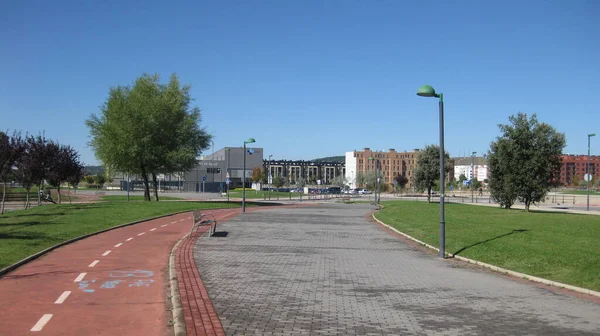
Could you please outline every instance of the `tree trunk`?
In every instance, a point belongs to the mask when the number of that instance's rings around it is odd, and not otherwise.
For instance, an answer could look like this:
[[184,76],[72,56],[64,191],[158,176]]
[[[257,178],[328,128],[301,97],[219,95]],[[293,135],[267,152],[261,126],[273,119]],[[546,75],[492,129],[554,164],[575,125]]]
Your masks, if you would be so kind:
[[61,197],[60,186],[60,182],[57,187],[58,199],[58,204],[61,204]]
[[2,199],[0,207],[0,214],[4,214],[5,208],[6,190],[6,181],[4,181],[3,184],[3,192]]
[[155,195],[155,199],[158,203],[159,199],[158,192],[157,175],[154,173],[152,173],[153,187]]
[[38,187],[38,206],[42,205],[41,204],[42,199],[41,199],[43,191],[42,183],[40,183]]
[[531,202],[530,200],[526,200],[525,203],[525,209],[528,213],[530,210],[530,206]]
[[427,197],[428,203],[431,203],[431,188],[428,188],[427,191]]
[[[31,188],[26,189],[26,196],[25,209],[28,209],[29,207],[29,193]],[[38,194],[39,196],[39,193]]]
[[150,194],[149,186],[149,182],[145,167],[143,166],[141,166],[141,170],[144,186],[144,200],[147,201],[151,201]]

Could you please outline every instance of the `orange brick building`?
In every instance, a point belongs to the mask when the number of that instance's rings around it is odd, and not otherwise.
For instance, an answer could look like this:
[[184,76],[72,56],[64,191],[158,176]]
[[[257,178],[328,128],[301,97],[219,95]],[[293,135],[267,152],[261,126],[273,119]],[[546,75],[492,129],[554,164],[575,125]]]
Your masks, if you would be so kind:
[[393,187],[394,176],[399,175],[405,176],[409,181],[406,186],[406,188],[412,187],[411,182],[412,172],[416,166],[416,162],[418,158],[418,150],[410,152],[396,152],[394,148],[386,152],[380,151],[373,151],[365,147],[363,151],[346,152],[346,176],[351,187],[355,188],[360,186],[355,185],[355,178],[358,173],[366,174],[366,172],[375,170],[375,161],[368,158],[375,157],[379,160],[379,164],[383,175],[383,182]]
[[[562,161],[561,165],[560,180],[561,185],[572,186],[574,180],[583,181],[586,173],[587,155],[564,155],[560,157]],[[590,172],[596,180],[600,176],[600,172],[597,171],[600,169],[600,156],[590,156],[590,163],[589,168]]]

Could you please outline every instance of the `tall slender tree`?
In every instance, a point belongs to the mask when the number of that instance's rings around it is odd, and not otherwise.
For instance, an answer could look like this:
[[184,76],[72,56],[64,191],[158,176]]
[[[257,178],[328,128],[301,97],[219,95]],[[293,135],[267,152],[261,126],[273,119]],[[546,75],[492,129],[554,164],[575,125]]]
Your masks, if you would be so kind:
[[[417,162],[417,166],[412,174],[413,184],[417,190],[423,191],[427,191],[428,202],[431,202],[431,193],[436,183],[440,178],[440,150],[439,146],[433,145],[429,145],[419,151]],[[445,156],[445,175],[446,177],[451,168],[451,161],[448,153],[446,151]]]
[[6,190],[6,185],[10,176],[12,176],[14,166],[21,156],[24,149],[23,140],[20,133],[15,131],[11,137],[4,132],[0,132],[0,180],[3,184],[2,198],[0,208],[0,214],[3,214],[5,210]]

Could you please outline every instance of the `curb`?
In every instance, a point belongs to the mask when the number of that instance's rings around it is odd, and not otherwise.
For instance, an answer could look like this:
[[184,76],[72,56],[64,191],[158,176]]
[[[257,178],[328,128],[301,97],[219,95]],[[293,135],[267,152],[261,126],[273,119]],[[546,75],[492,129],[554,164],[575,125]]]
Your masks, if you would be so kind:
[[[446,255],[456,259],[487,268],[493,271],[532,281],[559,288],[571,290],[580,293],[591,295],[600,298],[600,292],[595,291],[588,289],[574,286],[550,280],[545,279],[522,273],[513,271],[496,266],[460,256],[453,256],[447,252]],[[423,242],[409,235],[402,232],[383,222],[375,217],[375,211],[371,215],[374,220],[380,224],[393,231],[428,248],[435,250],[439,252],[438,248]]]
[[181,299],[179,292],[179,287],[176,270],[176,261],[175,261],[177,249],[182,242],[189,237],[189,233],[188,233],[177,241],[177,242],[172,249],[169,259],[169,281],[171,289],[171,303],[172,307],[174,335],[177,336],[187,336],[186,324],[185,322]]
[[102,233],[116,229],[148,221],[192,211],[193,210],[185,210],[154,217],[140,220],[112,227],[88,234],[77,237],[63,242],[45,249],[39,252],[25,258],[19,261],[14,264],[10,265],[5,268],[0,270],[0,278],[8,273],[29,262],[34,260],[55,249],[86,238]]

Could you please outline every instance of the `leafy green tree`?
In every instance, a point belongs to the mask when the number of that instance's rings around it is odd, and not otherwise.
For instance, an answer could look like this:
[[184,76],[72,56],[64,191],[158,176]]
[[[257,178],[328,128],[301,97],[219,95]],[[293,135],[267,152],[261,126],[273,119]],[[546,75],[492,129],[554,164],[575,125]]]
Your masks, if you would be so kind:
[[251,177],[253,182],[258,183],[266,183],[267,178],[266,175],[265,169],[261,167],[257,167],[252,170],[252,172]]
[[285,181],[283,177],[281,176],[277,176],[272,179],[273,181],[273,185],[278,189],[284,185],[285,183]]
[[484,184],[488,185],[487,184],[489,183],[489,179],[484,179],[483,183],[484,181]]
[[[428,202],[431,202],[431,192],[440,176],[440,151],[439,146],[433,145],[429,145],[419,151],[417,165],[412,175],[413,185],[420,191],[427,191]],[[451,161],[449,155],[446,151],[445,156],[445,177],[451,169],[450,165]]]
[[361,172],[357,172],[355,177],[355,181],[356,185],[357,185],[362,188],[366,183],[366,178],[365,173]]
[[467,178],[465,174],[461,174],[459,177],[459,181],[458,179],[459,185],[462,185],[465,180],[466,182]]
[[578,175],[573,175],[571,180],[571,184],[574,186],[578,186],[582,180]]
[[84,178],[84,179],[88,185],[90,185],[94,183],[94,176],[90,175],[86,175]]
[[492,143],[488,154],[490,174],[490,189],[491,195],[502,207],[509,208],[518,200],[524,203],[528,212],[531,205],[543,200],[558,178],[560,173],[560,157],[566,142],[564,134],[558,132],[550,125],[538,122],[536,114],[528,118],[527,114],[519,113],[515,116],[509,117],[510,124],[504,125],[499,125],[501,135]]
[[93,181],[98,187],[102,187],[106,182],[106,178],[104,174],[98,174],[93,177]]
[[197,164],[196,158],[200,155],[202,150],[209,147],[211,137],[199,125],[201,119],[199,109],[191,106],[190,85],[181,86],[176,75],[172,75],[167,85],[159,84],[159,76],[144,74],[136,80],[132,86],[118,86],[110,89],[108,97],[102,107],[99,115],[92,114],[86,122],[92,137],[90,144],[99,160],[112,170],[139,176],[143,179],[145,200],[150,201],[150,177],[153,181],[155,198],[158,202],[157,175],[161,173],[172,173],[189,170]]

